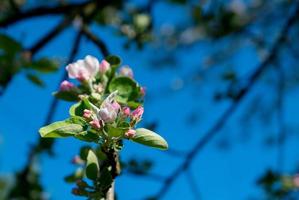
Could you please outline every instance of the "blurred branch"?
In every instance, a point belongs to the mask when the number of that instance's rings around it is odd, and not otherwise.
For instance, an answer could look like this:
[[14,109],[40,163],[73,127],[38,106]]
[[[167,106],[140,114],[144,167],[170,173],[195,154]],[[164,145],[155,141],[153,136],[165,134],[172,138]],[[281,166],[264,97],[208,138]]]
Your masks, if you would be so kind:
[[158,192],[155,197],[158,198],[162,198],[166,194],[170,187],[179,176],[183,172],[188,169],[190,165],[195,157],[216,135],[231,117],[238,107],[246,95],[250,92],[257,81],[273,60],[277,54],[281,46],[284,41],[285,37],[288,33],[290,28],[294,25],[298,17],[299,13],[299,2],[296,2],[295,7],[295,11],[288,17],[272,47],[269,51],[268,55],[264,59],[259,65],[249,79],[246,85],[240,91],[234,100],[234,101],[228,108],[220,117],[207,133],[203,136],[191,150],[187,155],[184,161],[177,168],[166,180]]
[[200,193],[197,183],[190,169],[189,169],[185,171],[186,178],[192,192],[194,196],[194,198],[195,200],[199,200],[202,199]]
[[43,16],[48,15],[63,14],[67,14],[75,9],[81,9],[87,5],[95,1],[91,0],[90,1],[86,1],[81,3],[76,3],[64,5],[60,5],[55,7],[42,6],[38,7],[25,11],[21,11],[12,15],[9,16],[2,19],[0,19],[0,27],[6,27],[12,25],[17,22],[27,19],[35,17]]
[[59,34],[68,26],[70,25],[73,19],[73,17],[66,17],[56,26],[48,33],[43,37],[39,40],[38,40],[36,44],[34,44],[31,48],[27,49],[31,54],[32,56],[38,51],[42,48],[49,42],[53,39]]
[[97,46],[103,55],[105,57],[109,55],[109,53],[105,43],[99,38],[91,32],[88,28],[89,27],[83,26],[82,31],[85,36]]
[[[22,197],[26,197],[30,198],[31,196],[30,194],[31,190],[30,188],[31,184],[37,184],[35,183],[31,183],[31,180],[27,179],[30,177],[30,173],[32,173],[32,166],[35,160],[38,158],[39,154],[45,151],[49,151],[51,146],[52,146],[54,140],[53,139],[49,139],[39,138],[39,140],[37,144],[33,145],[30,151],[29,156],[27,163],[24,168],[18,173],[22,178],[17,179],[16,182],[15,186],[11,191],[9,195],[10,198],[17,197],[14,195],[21,195]],[[77,35],[75,39],[73,47],[70,54],[68,62],[72,62],[74,59],[78,51],[82,35],[82,34],[81,30]],[[53,99],[50,105],[50,107],[46,118],[44,124],[49,124],[52,120],[56,111],[57,107],[58,101],[57,99],[53,97]],[[63,81],[66,77],[67,75],[65,72],[62,79]],[[20,189],[22,192],[18,191]]]
[[278,148],[277,157],[277,170],[281,172],[283,171],[284,165],[284,151],[286,135],[286,132],[284,124],[284,94],[285,96],[284,92],[285,74],[282,66],[278,64],[276,67],[277,69],[278,82],[277,93],[278,97],[277,102],[277,113],[278,127],[277,150]]

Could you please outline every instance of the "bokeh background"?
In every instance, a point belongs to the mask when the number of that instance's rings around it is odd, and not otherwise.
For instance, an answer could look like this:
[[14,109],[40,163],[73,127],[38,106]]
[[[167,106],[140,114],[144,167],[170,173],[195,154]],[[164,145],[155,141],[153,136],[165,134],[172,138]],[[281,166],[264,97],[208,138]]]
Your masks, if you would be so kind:
[[120,55],[124,64],[133,68],[135,78],[146,87],[145,111],[143,125],[153,129],[167,139],[170,149],[162,152],[127,142],[121,153],[124,169],[116,184],[117,199],[133,200],[146,199],[202,199],[206,200],[273,199],[299,199],[296,188],[286,187],[286,179],[291,180],[298,171],[298,158],[299,69],[298,65],[299,53],[299,2],[295,0],[195,0],[134,0],[130,1],[112,0],[89,1],[53,0],[46,1],[30,0],[0,0],[0,7],[0,183],[0,199],[81,199],[70,194],[73,185],[65,182],[63,178],[76,168],[71,161],[84,143],[71,139],[57,140],[51,145],[45,145],[39,138],[38,129],[45,123],[67,118],[70,103],[53,100],[52,92],[58,89],[59,84],[64,76],[67,62],[82,58],[89,54],[101,59],[107,54]]

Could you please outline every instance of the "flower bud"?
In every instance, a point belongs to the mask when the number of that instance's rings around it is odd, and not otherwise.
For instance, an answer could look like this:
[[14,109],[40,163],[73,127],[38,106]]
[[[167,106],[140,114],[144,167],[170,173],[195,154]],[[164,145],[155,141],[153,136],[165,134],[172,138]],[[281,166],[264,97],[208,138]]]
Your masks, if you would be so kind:
[[66,80],[62,81],[64,82],[61,82],[60,86],[60,90],[63,91],[67,91],[71,90],[74,86],[75,85],[70,82]]
[[121,71],[119,71],[121,75],[131,77],[129,78],[133,78],[133,73],[132,69],[128,66],[124,66],[119,70]]
[[93,120],[88,123],[92,126],[92,127],[97,129],[101,128],[101,125],[99,120],[95,119],[93,119]]
[[125,134],[126,137],[131,138],[135,136],[136,132],[135,130],[131,129],[129,129]]
[[80,179],[76,181],[76,185],[80,188],[86,188],[88,185],[86,182]]
[[145,96],[146,92],[146,88],[145,87],[141,87],[140,90],[140,94],[143,96]]
[[134,120],[138,120],[141,119],[142,115],[143,115],[144,109],[142,106],[138,106],[132,113],[132,117]]
[[125,117],[126,115],[126,117],[130,116],[130,108],[128,107],[124,107],[122,111]]
[[293,183],[296,188],[299,188],[299,174],[296,174],[293,178]]
[[84,164],[84,162],[77,154],[72,160],[71,162],[74,164]]
[[87,109],[84,109],[83,113],[83,117],[87,119],[91,118],[92,114],[92,111]]
[[105,61],[107,60],[102,60],[99,66],[99,70],[101,74],[103,74],[107,72],[110,68],[110,66],[109,62]]

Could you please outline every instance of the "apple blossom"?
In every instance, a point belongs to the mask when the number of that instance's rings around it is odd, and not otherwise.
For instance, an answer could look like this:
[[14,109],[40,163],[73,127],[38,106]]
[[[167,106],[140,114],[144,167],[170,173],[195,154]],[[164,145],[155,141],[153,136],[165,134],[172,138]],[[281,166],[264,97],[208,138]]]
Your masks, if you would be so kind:
[[105,61],[107,60],[102,60],[99,66],[99,70],[101,74],[103,74],[107,72],[110,68],[110,66],[109,62]]
[[83,113],[83,117],[88,119],[91,118],[92,114],[92,111],[87,109],[84,109]]
[[66,80],[62,81],[64,82],[61,82],[60,86],[60,90],[63,91],[68,91],[74,87],[74,84]]
[[93,119],[93,120],[89,122],[91,126],[98,129],[101,128],[101,125],[99,120],[97,119]]
[[84,60],[79,60],[76,62],[67,65],[66,69],[68,72],[69,79],[70,78],[77,79],[80,81],[85,81],[95,77],[99,70],[99,61],[94,57],[89,55],[85,57]]
[[141,106],[138,106],[132,113],[132,118],[136,120],[140,119],[142,117],[144,110],[145,109]]
[[128,107],[124,107],[122,110],[122,111],[124,115],[124,116],[128,117],[130,114],[130,108]]
[[128,66],[124,66],[120,68],[120,72],[119,70],[120,75],[127,76],[131,78],[133,78],[134,77],[132,69]]
[[131,138],[135,136],[136,132],[135,130],[131,129],[129,129],[125,134],[126,137]]

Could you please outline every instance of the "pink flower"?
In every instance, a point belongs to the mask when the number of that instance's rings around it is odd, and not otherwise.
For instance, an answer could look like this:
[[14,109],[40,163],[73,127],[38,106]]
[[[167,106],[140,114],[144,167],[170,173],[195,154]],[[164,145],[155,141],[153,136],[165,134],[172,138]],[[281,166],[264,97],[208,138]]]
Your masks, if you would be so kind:
[[121,110],[120,109],[120,105],[115,101],[111,104],[113,108],[117,111]]
[[133,78],[134,74],[133,76],[133,72],[132,69],[128,66],[124,66],[119,70],[121,71],[119,71],[121,75],[131,77],[129,78]]
[[126,137],[131,138],[135,136],[136,132],[135,130],[131,129],[129,129],[125,134]]
[[84,164],[84,162],[77,154],[72,160],[71,162],[74,164]]
[[79,60],[76,62],[67,65],[66,69],[68,72],[69,79],[70,78],[77,79],[80,81],[85,81],[90,79],[94,77],[97,73],[99,69],[99,61],[94,57],[89,55],[85,57],[84,60]]
[[94,119],[90,122],[89,122],[91,126],[98,129],[101,128],[101,125],[99,120],[95,119]]
[[146,88],[145,87],[141,87],[140,90],[141,95],[144,96],[145,96],[146,92]]
[[110,68],[110,66],[109,62],[105,61],[107,60],[102,60],[99,66],[99,70],[101,74],[103,74],[107,72]]
[[296,174],[293,178],[293,183],[295,187],[299,188],[299,174]]
[[128,107],[124,107],[122,111],[123,111],[123,113],[127,118],[130,114],[130,108]]
[[62,81],[64,82],[61,82],[60,86],[60,90],[62,91],[66,91],[71,90],[74,86],[75,85],[70,82],[66,80]]
[[89,119],[92,115],[92,111],[87,109],[84,109],[83,113],[83,117]]
[[132,118],[136,120],[140,119],[142,117],[144,110],[145,109],[141,106],[138,106],[132,113]]

